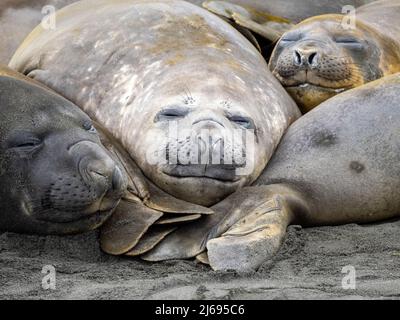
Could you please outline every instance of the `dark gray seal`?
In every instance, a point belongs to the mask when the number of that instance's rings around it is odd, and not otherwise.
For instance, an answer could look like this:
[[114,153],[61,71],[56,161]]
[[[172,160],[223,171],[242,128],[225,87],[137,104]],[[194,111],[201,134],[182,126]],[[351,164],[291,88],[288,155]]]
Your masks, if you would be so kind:
[[126,187],[126,180],[119,168],[102,145],[90,118],[74,105],[51,91],[33,83],[33,81],[9,70],[0,68],[0,230],[22,233],[37,234],[68,234],[84,232],[99,227],[108,219],[118,203]]

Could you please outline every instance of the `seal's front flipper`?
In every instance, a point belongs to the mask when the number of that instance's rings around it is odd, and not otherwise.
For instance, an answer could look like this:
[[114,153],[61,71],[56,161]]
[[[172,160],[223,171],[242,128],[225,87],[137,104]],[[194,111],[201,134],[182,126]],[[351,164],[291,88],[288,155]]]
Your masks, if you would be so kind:
[[240,206],[234,210],[240,211],[245,210],[246,214],[219,237],[207,241],[208,256],[212,269],[221,271],[234,270],[240,272],[247,272],[255,270],[265,261],[272,257],[278,250],[285,236],[287,227],[293,220],[294,215],[298,210],[307,211],[307,205],[299,193],[284,185],[273,185],[267,186],[249,187],[253,190],[251,198],[255,205],[250,211],[248,206],[242,207]]
[[156,222],[155,225],[176,225],[176,226],[180,225],[200,219],[202,216],[201,214],[185,215],[175,215],[167,214],[169,215],[165,215]]
[[210,265],[210,262],[209,261],[207,252],[206,251],[196,256],[196,261],[199,263],[206,265]]
[[100,244],[103,251],[112,255],[122,255],[133,249],[139,242],[139,241],[152,225],[163,216],[163,213],[146,207],[140,200],[127,199],[122,199],[116,210],[109,220],[105,223],[101,229],[100,238]]
[[250,18],[237,13],[232,14],[232,18],[237,24],[250,30],[268,40],[272,42],[276,42],[284,33],[291,29],[293,25],[289,23],[272,21],[263,23],[260,23]]
[[[193,258],[200,254],[206,250],[206,244],[209,239],[217,237],[225,232],[237,221],[245,216],[248,211],[251,211],[254,205],[252,196],[253,188],[243,188],[211,208],[216,213],[204,216],[199,220],[177,229],[177,230],[169,235],[152,250],[141,257],[144,260],[154,262],[175,259],[184,259]],[[235,210],[238,206],[242,210]]]
[[176,226],[152,226],[147,233],[143,236],[135,247],[131,250],[125,254],[126,256],[135,257],[143,254],[151,250],[169,234],[175,230],[176,230]]
[[277,40],[287,31],[293,26],[290,21],[284,18],[271,15],[267,12],[263,12],[248,6],[242,6],[230,3],[227,1],[207,1],[203,3],[203,7],[216,14],[232,20],[238,25],[260,35],[264,38],[272,42]]
[[229,1],[206,1],[202,3],[202,6],[209,11],[215,14],[228,19],[232,19],[232,14],[235,13],[239,13],[242,15],[251,16],[251,14],[248,9],[247,9],[242,6],[228,2]]
[[228,231],[218,238],[210,240],[207,245],[210,264],[213,269],[222,271],[233,270],[241,272],[245,272],[255,270],[266,260],[277,252],[284,237],[289,221],[288,211],[283,207],[278,196],[271,201],[268,201],[266,205],[258,208],[254,211],[231,227]]

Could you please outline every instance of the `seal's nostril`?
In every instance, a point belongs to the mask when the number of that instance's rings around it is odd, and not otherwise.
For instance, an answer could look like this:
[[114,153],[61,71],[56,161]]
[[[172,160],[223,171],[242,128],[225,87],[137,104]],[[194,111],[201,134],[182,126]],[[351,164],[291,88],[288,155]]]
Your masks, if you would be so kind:
[[299,66],[302,64],[302,57],[300,53],[296,50],[294,50],[294,63]]
[[308,63],[311,65],[312,65],[316,62],[317,52],[314,52],[310,54],[308,59]]
[[90,173],[90,175],[99,177],[103,178],[108,179],[108,178],[107,174],[102,172],[99,170],[91,170]]

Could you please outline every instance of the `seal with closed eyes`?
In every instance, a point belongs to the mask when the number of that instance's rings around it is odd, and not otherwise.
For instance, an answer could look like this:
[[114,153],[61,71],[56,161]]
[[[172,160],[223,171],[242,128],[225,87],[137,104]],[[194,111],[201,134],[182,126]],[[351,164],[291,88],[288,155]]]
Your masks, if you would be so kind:
[[27,78],[8,69],[0,67],[0,230],[13,232],[35,234],[68,234],[84,232],[97,228],[107,220],[119,202],[126,188],[126,180],[122,171],[103,146],[90,118],[77,107],[65,99]]
[[356,10],[356,28],[350,28],[348,17],[341,15],[322,15],[305,20],[283,35],[277,44],[271,57],[269,65],[271,70],[299,105],[303,112],[307,112],[325,100],[344,91],[400,71],[400,2],[396,0],[382,0],[363,6]]

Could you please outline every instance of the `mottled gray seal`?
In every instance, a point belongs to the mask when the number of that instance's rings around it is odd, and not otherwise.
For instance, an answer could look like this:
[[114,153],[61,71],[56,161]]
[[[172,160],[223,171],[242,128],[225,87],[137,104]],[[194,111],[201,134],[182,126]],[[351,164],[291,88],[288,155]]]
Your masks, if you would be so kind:
[[[102,1],[81,1],[62,10],[57,14],[58,29],[51,31],[44,30],[41,26],[37,27],[21,46],[11,61],[10,66],[45,84],[78,105],[92,118],[105,126],[130,154],[148,178],[165,191],[187,201],[204,205],[214,204],[242,186],[252,183],[262,171],[288,125],[299,116],[297,108],[268,70],[259,52],[237,31],[219,18],[203,9],[183,1]],[[176,122],[179,129],[188,129],[190,135],[205,129],[215,130],[216,134],[230,133],[237,129],[253,129],[256,145],[252,172],[241,176],[235,175],[236,164],[213,166],[210,162],[198,165],[172,164],[150,164],[147,158],[175,149],[177,153],[192,150],[188,136],[182,134],[171,146],[167,140],[171,122]],[[242,152],[240,143],[233,143],[232,152]]]
[[[198,218],[203,214],[212,214],[212,210],[205,207],[214,204],[236,190],[255,181],[264,168],[288,126],[301,115],[292,99],[270,72],[264,59],[252,44],[229,24],[203,9],[183,1],[169,1],[91,0],[79,2],[57,12],[58,29],[50,31],[37,27],[20,47],[10,64],[14,68],[45,84],[74,102],[111,133],[109,145],[117,153],[130,177],[130,191],[102,230],[101,242],[103,250],[109,253],[134,255],[148,251],[172,231],[177,222],[186,222]],[[232,155],[244,156],[244,162],[225,160]],[[170,137],[172,127],[176,127],[177,135]],[[199,154],[207,156],[196,163]],[[239,132],[235,140],[228,138]],[[255,143],[246,144],[247,137]]]
[[[172,233],[143,258],[150,261],[158,261],[167,259],[196,257],[207,248],[209,261],[213,269],[247,271],[257,269],[260,264],[273,256],[279,248],[289,224],[299,224],[303,226],[335,225],[349,223],[367,223],[400,216],[400,170],[398,164],[400,160],[400,111],[400,74],[396,74],[348,91],[325,102],[295,122],[288,130],[265,170],[253,186],[243,188],[213,207],[214,214],[204,219]],[[206,261],[204,254],[200,260]]]
[[126,187],[126,182],[121,170],[116,164],[102,145],[89,117],[76,106],[49,90],[37,85],[30,79],[0,67],[0,230],[24,233],[53,234],[67,234],[83,232],[97,228],[109,217],[117,205]]
[[348,18],[344,19],[344,15],[326,15],[314,17],[306,20],[283,35],[275,48],[270,60],[270,69],[286,88],[299,105],[303,112],[307,112],[323,101],[339,93],[377,79],[400,71],[400,2],[396,0],[382,0],[360,7],[356,12],[356,27],[352,28],[347,24]]

